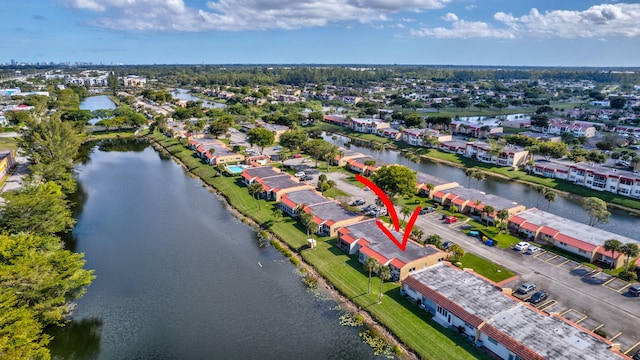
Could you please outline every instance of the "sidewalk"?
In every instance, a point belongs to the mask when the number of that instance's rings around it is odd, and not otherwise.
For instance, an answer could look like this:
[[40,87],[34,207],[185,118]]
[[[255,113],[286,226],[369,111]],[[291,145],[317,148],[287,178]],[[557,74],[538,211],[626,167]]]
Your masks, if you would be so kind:
[[0,190],[2,192],[21,189],[23,185],[23,177],[30,172],[28,168],[29,164],[27,158],[22,156],[16,156],[16,165],[14,169]]

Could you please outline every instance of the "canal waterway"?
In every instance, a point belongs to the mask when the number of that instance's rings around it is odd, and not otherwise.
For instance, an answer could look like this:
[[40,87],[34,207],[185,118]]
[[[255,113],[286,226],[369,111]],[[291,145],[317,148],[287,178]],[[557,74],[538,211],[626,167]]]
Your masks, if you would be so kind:
[[[349,150],[369,155],[379,160],[380,164],[398,164],[405,165],[415,170],[426,173],[448,180],[457,182],[462,186],[477,189],[509,199],[524,205],[528,208],[537,207],[542,210],[579,222],[588,223],[589,218],[580,201],[576,199],[558,196],[555,201],[550,203],[532,187],[527,185],[506,179],[494,177],[489,177],[479,183],[475,180],[470,180],[465,174],[464,169],[454,167],[426,159],[422,159],[420,163],[413,163],[397,151],[390,150],[378,151],[366,147],[353,145],[348,137],[339,136],[334,140],[332,135],[325,134],[323,139],[343,147],[350,142]],[[597,224],[596,227],[635,239],[640,239],[640,217],[618,209],[610,209],[612,215],[608,224]]]
[[308,290],[292,264],[270,246],[262,246],[254,230],[234,217],[219,199],[197,180],[186,175],[181,167],[169,159],[163,159],[153,148],[143,146],[134,151],[105,151],[95,148],[89,159],[77,168],[82,201],[73,234],[75,250],[85,254],[86,268],[95,270],[96,279],[78,303],[69,325],[54,332],[51,347],[55,359],[361,359],[374,357],[370,347],[361,341],[356,328],[340,326],[336,301]]
[[[85,98],[80,104],[79,107],[82,110],[88,110],[92,111],[99,110],[106,110],[115,109],[117,106],[108,96],[104,95],[96,95],[98,96],[93,96]],[[92,125],[101,120],[102,119],[95,118],[88,121]]]
[[174,97],[184,101],[202,101],[202,106],[208,108],[225,108],[226,104],[204,100],[200,98],[194,96],[188,93],[188,90],[179,88],[174,90],[171,94]]

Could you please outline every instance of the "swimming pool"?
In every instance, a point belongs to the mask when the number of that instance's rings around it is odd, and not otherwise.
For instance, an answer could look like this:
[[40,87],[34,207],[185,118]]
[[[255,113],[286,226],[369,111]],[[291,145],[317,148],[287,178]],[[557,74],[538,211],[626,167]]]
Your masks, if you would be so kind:
[[242,173],[243,170],[249,166],[243,165],[227,165],[227,169],[232,173],[234,174],[238,174]]

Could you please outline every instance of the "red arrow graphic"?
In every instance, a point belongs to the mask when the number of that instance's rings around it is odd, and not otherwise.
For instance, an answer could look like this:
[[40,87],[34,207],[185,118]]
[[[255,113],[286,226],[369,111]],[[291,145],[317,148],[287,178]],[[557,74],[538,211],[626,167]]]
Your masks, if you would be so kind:
[[[393,223],[396,232],[399,232],[400,224],[398,217],[392,202],[385,192],[370,180],[360,175],[356,175],[356,180],[362,183],[374,192],[380,199],[386,207]],[[413,226],[419,214],[421,207],[417,206],[412,215],[405,229],[402,241],[397,240],[395,236],[391,232],[380,220],[376,221],[377,226],[402,250],[400,251],[405,251],[407,242]]]

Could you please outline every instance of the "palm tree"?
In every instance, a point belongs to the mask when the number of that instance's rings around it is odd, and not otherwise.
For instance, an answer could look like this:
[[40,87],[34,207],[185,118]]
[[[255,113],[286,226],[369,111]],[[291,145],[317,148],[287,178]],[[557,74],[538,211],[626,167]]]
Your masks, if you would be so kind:
[[380,287],[378,304],[382,303],[382,295],[383,297],[382,290],[383,282],[391,277],[391,269],[387,266],[381,266],[378,271],[378,275],[380,280]]
[[611,264],[611,268],[613,268],[615,261],[615,252],[620,252],[621,248],[622,248],[622,244],[619,240],[615,239],[609,239],[604,242],[604,247],[605,251],[611,251],[612,257],[611,255],[612,260]]
[[264,188],[262,184],[257,182],[254,182],[250,184],[248,188],[249,194],[251,194],[256,202],[258,206],[258,209],[260,209],[260,203],[258,200],[259,195],[263,192],[264,192]]
[[429,192],[429,198],[432,198],[433,196],[433,191],[435,187],[435,184],[431,183],[427,183],[429,184],[426,184],[426,186]]
[[556,192],[552,190],[548,189],[547,188],[544,194],[544,198],[548,201],[547,211],[549,210],[551,202],[555,201],[556,197]]
[[367,270],[369,274],[368,285],[368,289],[367,294],[371,294],[371,278],[372,272],[376,271],[379,267],[379,263],[376,259],[372,257],[368,257],[365,261],[364,264],[364,268],[366,272]]
[[284,169],[284,163],[288,158],[289,160],[290,156],[289,152],[283,150],[278,153],[281,163],[281,169]]
[[489,221],[489,216],[493,214],[494,214],[495,210],[493,206],[489,205],[488,205],[483,208],[482,213],[485,213],[486,215],[487,224]]
[[633,243],[627,243],[623,245],[622,244],[620,251],[620,252],[626,256],[625,263],[625,273],[629,272],[628,271],[628,268],[629,260],[638,256],[640,252],[640,251],[637,244]]
[[465,253],[461,246],[457,244],[453,244],[446,250],[452,255],[453,259],[453,260],[458,261],[465,255]]
[[500,222],[505,222],[508,220],[509,216],[509,211],[506,209],[502,209],[497,212],[496,217],[499,221]]
[[478,209],[482,202],[480,201],[482,200],[476,200],[474,203],[475,206],[474,213],[479,214],[481,214],[481,211],[479,210]]
[[413,211],[409,206],[405,206],[401,209],[401,213],[403,216],[402,223],[404,223],[406,219],[406,217],[412,214],[413,212]]
[[470,187],[470,183],[472,178],[475,178],[475,175],[477,171],[477,169],[473,168],[469,168],[465,170],[465,174],[468,178],[468,187]]
[[433,245],[439,249],[443,248],[442,247],[442,239],[440,235],[436,234],[432,234],[425,239],[427,244],[429,244]]
[[311,232],[312,233],[316,233],[318,230],[318,225],[315,223],[313,214],[305,212],[301,213],[300,217],[299,217],[302,224],[305,228],[307,233],[307,237],[309,237]]
[[423,230],[414,228],[411,232],[410,237],[413,240],[417,242],[421,242],[422,238],[424,234]]
[[283,211],[279,208],[277,208],[273,210],[273,212],[274,222],[278,222],[282,219],[283,215]]
[[484,172],[478,171],[474,174],[473,178],[477,180],[477,187],[478,187],[480,182],[485,180],[486,179],[486,175]]

